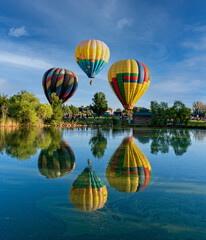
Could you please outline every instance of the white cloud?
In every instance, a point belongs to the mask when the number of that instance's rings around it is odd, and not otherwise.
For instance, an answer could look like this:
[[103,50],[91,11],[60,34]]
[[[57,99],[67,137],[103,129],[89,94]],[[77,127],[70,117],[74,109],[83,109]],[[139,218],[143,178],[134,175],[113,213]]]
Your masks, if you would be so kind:
[[25,26],[21,26],[23,27],[15,28],[10,28],[9,31],[8,35],[14,37],[18,37],[16,38],[23,36],[27,36],[28,34],[27,29],[26,31]]
[[133,22],[132,20],[127,18],[122,18],[124,19],[120,19],[117,23],[117,27],[120,29],[123,29],[124,27],[129,26],[129,27],[132,26]]
[[18,55],[6,52],[0,52],[0,62],[7,63],[24,66],[25,67],[27,67],[39,69],[46,69],[52,67],[52,65],[44,60],[39,58],[30,57],[22,55]]

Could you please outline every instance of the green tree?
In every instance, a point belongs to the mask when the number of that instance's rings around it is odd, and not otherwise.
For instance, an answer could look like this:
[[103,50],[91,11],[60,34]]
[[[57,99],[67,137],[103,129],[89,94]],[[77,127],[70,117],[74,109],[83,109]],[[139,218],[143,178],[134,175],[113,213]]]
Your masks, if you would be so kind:
[[61,122],[63,117],[62,102],[62,100],[58,99],[60,98],[56,96],[56,93],[52,93],[51,96],[51,105],[53,112],[51,119],[51,123],[53,124],[57,124]]
[[3,122],[5,122],[7,116],[8,110],[9,100],[7,96],[7,95],[2,94],[2,96],[0,93],[0,114]]
[[198,116],[204,117],[206,112],[206,105],[204,104],[200,101],[195,101],[194,103],[193,101],[192,107],[192,111],[194,116],[200,115]]
[[168,104],[165,102],[161,102],[159,105],[156,101],[152,101],[151,104],[151,108],[150,106],[152,113],[152,125],[157,126],[165,126],[167,125],[168,111],[169,107],[168,109]]
[[50,120],[51,116],[52,118],[53,111],[51,105],[47,104],[39,104],[37,108],[37,115],[44,123],[47,119],[47,121]]
[[73,115],[74,114],[78,114],[79,112],[79,108],[76,107],[72,105],[69,106],[71,107],[69,107]]
[[90,115],[91,113],[90,109],[89,111],[88,109],[86,112],[87,115]]
[[118,109],[117,107],[116,112],[122,112],[122,111],[119,107]]
[[37,114],[37,109],[40,103],[38,98],[37,98],[32,94],[25,91],[21,91],[21,92],[13,96],[9,99],[9,106],[8,110],[9,112],[9,116],[10,116],[15,119],[19,122],[25,124],[36,124],[38,119]]
[[179,123],[183,124],[187,124],[189,121],[191,114],[191,109],[186,107],[185,104],[184,104],[180,101],[175,101],[173,107],[171,108],[173,120],[174,124],[178,124]]
[[104,93],[102,92],[98,92],[96,93],[95,93],[93,98],[92,99],[92,103],[91,107],[92,111],[98,115],[99,116],[103,114],[104,114],[105,110],[106,112],[108,108],[106,97]]
[[72,112],[69,106],[67,105],[63,105],[62,108],[64,114],[71,114]]

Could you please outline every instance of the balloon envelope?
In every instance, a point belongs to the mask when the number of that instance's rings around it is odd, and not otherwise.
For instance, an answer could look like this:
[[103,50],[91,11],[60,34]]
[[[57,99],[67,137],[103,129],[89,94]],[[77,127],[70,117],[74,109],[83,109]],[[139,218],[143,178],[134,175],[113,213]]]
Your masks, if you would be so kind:
[[110,86],[117,97],[122,104],[124,108],[128,110],[132,110],[135,104],[141,97],[147,89],[149,87],[151,78],[149,70],[145,64],[138,61],[129,59],[130,60],[122,60],[115,63],[111,66],[108,72],[108,79]]
[[75,156],[72,150],[69,146],[65,141],[62,141],[61,144],[60,148],[52,152],[51,152],[47,149],[41,151],[38,160],[38,166],[40,173],[48,178],[56,178],[61,177],[70,173],[75,167]]
[[121,144],[114,153],[111,158],[108,164],[106,171],[106,176],[110,186],[121,192],[129,193],[131,192],[142,191],[144,187],[148,185],[151,175],[151,167],[149,162],[146,157],[137,146],[134,142],[132,137],[128,138],[125,138]]
[[106,186],[102,180],[98,177],[94,170],[91,166],[88,167],[84,169],[84,170],[73,183],[70,192],[70,200],[73,206],[78,209],[85,212],[90,212],[94,211],[103,207],[107,200],[107,190]]
[[80,67],[87,75],[90,78],[94,78],[105,66],[108,62],[110,56],[110,52],[108,47],[104,42],[97,40],[87,40],[82,42],[76,47],[75,54],[75,58],[77,63]]
[[42,82],[44,92],[50,104],[51,102],[51,95],[54,91],[60,100],[61,99],[63,103],[69,100],[73,95],[75,93],[78,86],[78,79],[76,75],[72,72],[66,69],[58,68],[52,68],[45,72]]

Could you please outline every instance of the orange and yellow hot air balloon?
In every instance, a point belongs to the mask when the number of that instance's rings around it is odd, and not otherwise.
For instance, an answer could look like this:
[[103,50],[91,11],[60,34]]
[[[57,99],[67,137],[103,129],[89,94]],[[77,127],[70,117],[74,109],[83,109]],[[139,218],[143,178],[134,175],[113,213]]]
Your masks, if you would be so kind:
[[108,80],[111,87],[113,91],[119,100],[122,104],[124,108],[128,110],[132,110],[136,102],[140,99],[147,89],[149,87],[151,78],[150,72],[148,68],[145,64],[135,60],[130,59],[128,60],[122,60],[115,63],[111,66],[108,72]]
[[151,177],[151,167],[149,162],[146,157],[137,146],[134,141],[132,136],[128,138],[125,138],[121,144],[114,153],[111,158],[108,164],[106,171],[106,176],[110,186],[121,192],[129,193],[133,192],[142,191],[144,187],[148,185]]
[[[80,67],[87,75],[90,78],[94,78],[105,66],[107,64],[110,57],[110,52],[108,46],[103,42],[99,40],[95,40],[93,39],[91,40],[87,40],[82,42],[76,47],[75,54],[75,58],[77,63]],[[91,79],[90,84],[91,86],[93,83]]]

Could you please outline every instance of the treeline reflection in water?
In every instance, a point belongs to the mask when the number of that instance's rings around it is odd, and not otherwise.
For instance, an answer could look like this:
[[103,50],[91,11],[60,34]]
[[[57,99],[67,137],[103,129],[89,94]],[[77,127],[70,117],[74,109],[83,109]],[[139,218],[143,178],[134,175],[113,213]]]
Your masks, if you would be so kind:
[[[116,190],[127,194],[141,191],[149,184],[151,177],[152,169],[149,161],[140,149],[135,143],[133,137],[143,144],[150,144],[151,154],[163,153],[167,153],[171,145],[176,155],[183,155],[191,144],[191,139],[190,132],[186,130],[133,130],[133,136],[123,138],[122,143],[116,149],[109,160],[106,169],[106,177],[109,185]],[[19,159],[20,160],[27,159],[37,154],[38,149],[41,149],[38,159],[38,168],[41,175],[49,179],[62,177],[68,174],[74,170],[76,161],[75,154],[67,142],[62,139],[63,134],[61,129],[51,128],[40,129],[34,128],[29,129],[9,130],[5,129],[1,131],[0,140],[0,152]],[[70,201],[75,208],[81,211],[88,212],[103,208],[107,200],[108,192],[105,184],[92,167],[90,162],[76,179],[73,183],[70,192]],[[88,140],[88,144],[94,157],[99,159],[104,156],[107,146],[107,137],[110,135],[121,134],[122,130],[114,132],[110,130],[98,130],[92,131],[92,135]],[[194,136],[198,137],[198,132],[191,132]],[[199,140],[203,139],[202,132]]]

